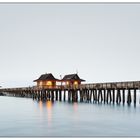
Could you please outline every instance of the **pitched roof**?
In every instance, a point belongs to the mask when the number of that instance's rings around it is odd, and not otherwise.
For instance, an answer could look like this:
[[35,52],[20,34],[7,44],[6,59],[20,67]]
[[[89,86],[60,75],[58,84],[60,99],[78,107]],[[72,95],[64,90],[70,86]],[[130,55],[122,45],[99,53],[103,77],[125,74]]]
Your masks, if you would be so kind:
[[68,80],[73,80],[86,81],[82,79],[77,75],[79,74],[68,74],[70,75],[65,75],[62,80],[65,80],[63,81]]
[[54,81],[58,80],[59,82],[59,79],[57,79],[50,73],[45,73],[47,74],[43,74],[37,79],[33,81],[35,82],[41,80],[54,80]]

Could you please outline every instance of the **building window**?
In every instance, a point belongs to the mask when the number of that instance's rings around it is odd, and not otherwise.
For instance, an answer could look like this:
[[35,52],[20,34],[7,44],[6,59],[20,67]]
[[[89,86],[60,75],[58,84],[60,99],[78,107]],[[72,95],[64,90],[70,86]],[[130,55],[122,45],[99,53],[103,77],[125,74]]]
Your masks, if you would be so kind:
[[66,85],[69,85],[69,81],[68,82],[67,80]]
[[39,83],[39,86],[42,86],[43,84],[43,82],[41,80]]
[[78,85],[78,81],[74,81],[74,85]]
[[52,86],[52,81],[47,81],[47,86]]

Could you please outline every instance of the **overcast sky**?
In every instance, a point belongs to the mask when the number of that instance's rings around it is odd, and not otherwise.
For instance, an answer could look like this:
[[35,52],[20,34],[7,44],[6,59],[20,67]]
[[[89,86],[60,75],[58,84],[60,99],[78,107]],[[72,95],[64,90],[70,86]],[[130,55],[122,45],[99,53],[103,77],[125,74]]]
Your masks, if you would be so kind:
[[127,81],[136,80],[140,80],[140,4],[10,4],[0,4],[0,84],[4,87],[30,86],[36,84],[32,82],[42,74],[52,72],[56,78],[60,78],[60,73],[63,77],[66,74],[76,73],[78,71],[79,76],[84,79],[89,83],[98,82]]

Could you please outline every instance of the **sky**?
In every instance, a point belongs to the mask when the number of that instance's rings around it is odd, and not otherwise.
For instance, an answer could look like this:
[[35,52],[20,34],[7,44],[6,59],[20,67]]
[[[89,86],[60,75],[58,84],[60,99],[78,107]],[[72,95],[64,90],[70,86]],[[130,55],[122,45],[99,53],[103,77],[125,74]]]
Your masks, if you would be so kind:
[[86,80],[86,83],[130,81],[140,80],[140,67],[139,63],[140,57],[140,4],[93,4],[0,4],[0,85],[3,87],[23,87],[35,85],[36,84],[32,81],[38,78],[41,74],[48,73],[52,73],[56,78],[60,78],[60,75],[70,74],[78,72],[78,73],[81,78]]

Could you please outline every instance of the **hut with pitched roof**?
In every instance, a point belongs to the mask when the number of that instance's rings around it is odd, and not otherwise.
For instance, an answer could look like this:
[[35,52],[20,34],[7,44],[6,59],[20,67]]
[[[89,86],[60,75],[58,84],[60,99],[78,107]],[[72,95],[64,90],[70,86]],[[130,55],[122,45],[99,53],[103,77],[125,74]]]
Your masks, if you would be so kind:
[[51,74],[53,73],[45,73],[47,74],[43,74],[37,79],[33,81],[36,82],[37,82],[37,87],[42,88],[48,88],[52,87],[52,88],[56,86],[56,82],[61,80],[58,79],[56,78]]
[[77,75],[79,74],[67,74],[69,75],[65,75],[62,79],[61,81],[65,83],[65,85],[70,86],[72,85],[77,86],[81,84],[81,82],[82,82],[86,81],[82,79]]

